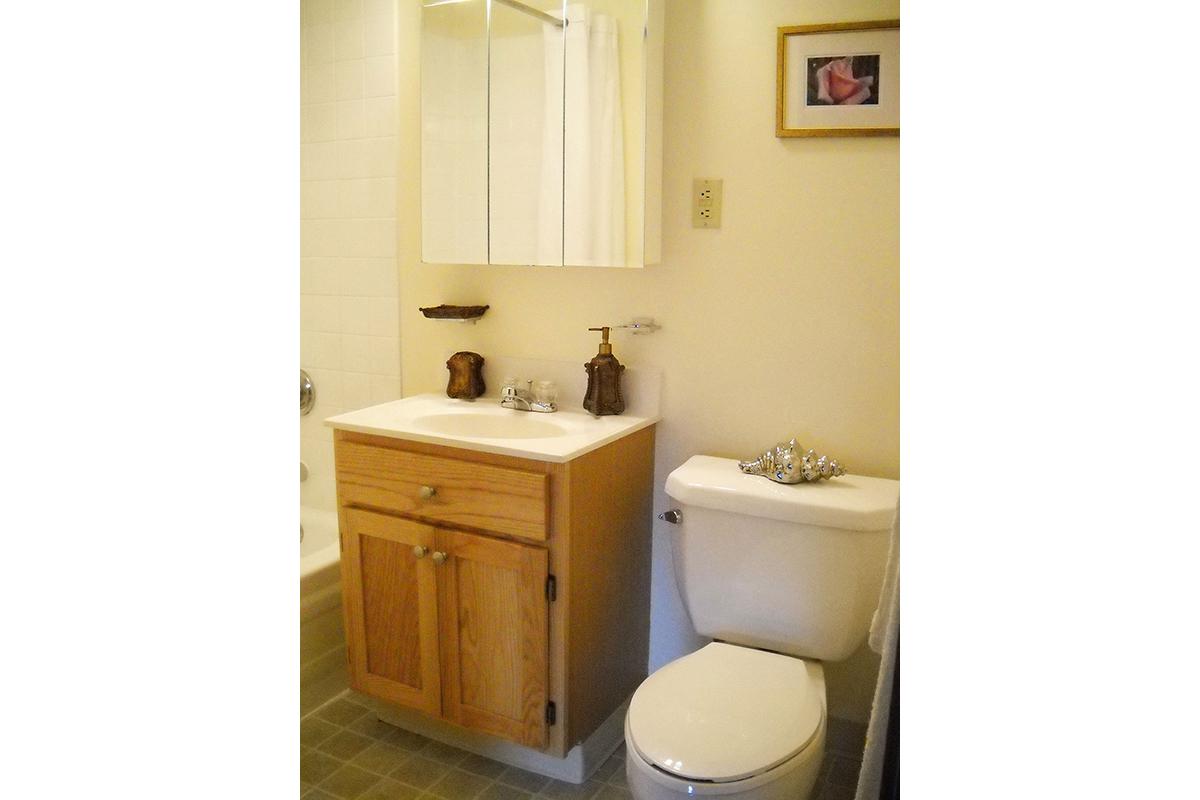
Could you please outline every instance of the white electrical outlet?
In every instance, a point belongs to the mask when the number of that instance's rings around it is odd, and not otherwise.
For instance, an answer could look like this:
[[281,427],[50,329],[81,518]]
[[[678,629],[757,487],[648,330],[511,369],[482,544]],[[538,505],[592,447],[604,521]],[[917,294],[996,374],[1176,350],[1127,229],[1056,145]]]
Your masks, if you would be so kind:
[[719,228],[721,223],[722,189],[722,179],[708,179],[698,178],[693,181],[692,215],[693,227],[700,228]]

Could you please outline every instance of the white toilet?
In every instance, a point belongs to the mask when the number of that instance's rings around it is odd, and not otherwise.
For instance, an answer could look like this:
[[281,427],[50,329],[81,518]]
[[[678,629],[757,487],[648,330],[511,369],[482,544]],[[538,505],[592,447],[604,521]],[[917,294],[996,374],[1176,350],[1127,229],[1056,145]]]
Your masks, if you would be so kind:
[[669,475],[665,488],[679,510],[677,537],[671,544],[678,589],[697,632],[717,641],[668,664],[647,678],[634,693],[625,722],[626,768],[629,787],[637,800],[659,800],[710,795],[730,800],[805,800],[815,783],[823,756],[826,722],[823,662],[845,659],[863,642],[878,600],[899,488],[898,481],[850,475],[822,482],[785,485],[741,473],[735,460],[695,455]]

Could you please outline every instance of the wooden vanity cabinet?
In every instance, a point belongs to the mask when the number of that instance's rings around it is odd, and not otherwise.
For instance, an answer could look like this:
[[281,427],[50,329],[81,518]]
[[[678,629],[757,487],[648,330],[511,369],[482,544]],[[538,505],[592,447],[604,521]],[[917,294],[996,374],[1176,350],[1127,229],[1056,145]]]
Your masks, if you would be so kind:
[[334,434],[350,686],[382,700],[560,756],[593,732],[632,692],[646,675],[648,653],[650,544],[654,427],[648,427],[561,465],[340,430]]

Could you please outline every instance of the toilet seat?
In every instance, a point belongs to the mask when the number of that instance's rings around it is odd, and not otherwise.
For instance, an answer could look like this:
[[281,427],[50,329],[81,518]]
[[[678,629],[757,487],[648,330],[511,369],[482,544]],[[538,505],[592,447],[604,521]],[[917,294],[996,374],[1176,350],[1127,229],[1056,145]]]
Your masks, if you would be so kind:
[[629,743],[643,760],[667,774],[689,780],[717,783],[739,781],[765,772],[795,757],[814,740],[824,716],[823,687],[812,680],[804,660],[769,652],[716,642],[673,662],[651,675],[634,693],[628,715]]

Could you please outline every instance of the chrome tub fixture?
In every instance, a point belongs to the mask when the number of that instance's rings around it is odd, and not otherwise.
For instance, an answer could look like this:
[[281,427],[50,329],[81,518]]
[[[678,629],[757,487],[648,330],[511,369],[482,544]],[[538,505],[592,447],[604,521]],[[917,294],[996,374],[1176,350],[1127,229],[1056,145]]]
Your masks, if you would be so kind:
[[766,451],[758,458],[752,461],[739,461],[738,465],[742,472],[766,477],[774,481],[787,484],[821,480],[844,475],[845,471],[836,459],[831,459],[810,449],[801,454],[796,438],[790,440]]
[[301,416],[307,415],[312,409],[315,403],[315,387],[308,373],[304,369],[300,369],[300,412]]

